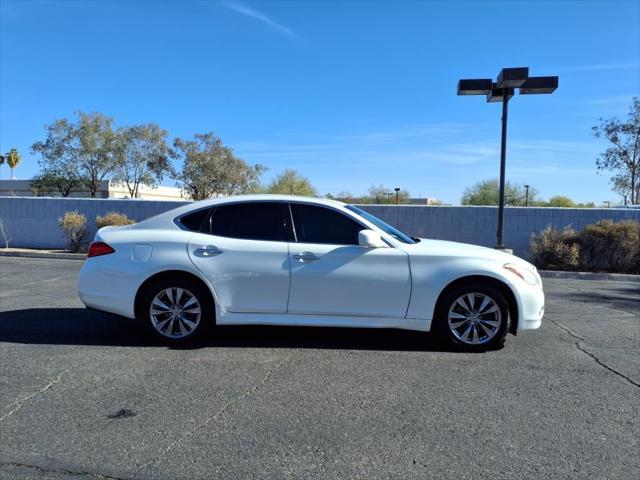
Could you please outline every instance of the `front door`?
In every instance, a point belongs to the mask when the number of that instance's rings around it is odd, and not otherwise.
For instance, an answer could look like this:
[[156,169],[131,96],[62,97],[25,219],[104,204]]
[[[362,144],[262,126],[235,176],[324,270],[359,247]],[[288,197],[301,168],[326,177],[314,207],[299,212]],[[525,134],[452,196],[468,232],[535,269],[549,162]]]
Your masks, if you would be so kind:
[[366,248],[358,245],[358,231],[367,228],[339,211],[319,206],[291,203],[297,242],[290,244],[291,284],[289,298],[288,313],[322,315],[395,317],[404,318],[410,298],[411,284],[408,255],[404,252],[394,248]]

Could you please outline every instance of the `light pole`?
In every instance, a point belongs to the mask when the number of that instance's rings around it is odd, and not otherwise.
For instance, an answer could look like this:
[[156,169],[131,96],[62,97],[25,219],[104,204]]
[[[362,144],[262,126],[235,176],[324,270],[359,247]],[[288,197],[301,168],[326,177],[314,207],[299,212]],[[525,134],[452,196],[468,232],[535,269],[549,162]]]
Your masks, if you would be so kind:
[[528,185],[524,185],[524,186],[526,190],[525,203],[525,207],[528,207],[529,191],[530,186]]
[[400,188],[399,187],[395,187],[397,188],[394,188],[395,192],[395,204],[398,205],[399,195]]
[[528,77],[529,70],[527,66],[518,68],[503,68],[494,83],[491,79],[463,79],[458,82],[458,95],[486,95],[487,102],[502,102],[502,122],[500,168],[500,182],[497,237],[496,249],[505,249],[503,241],[505,189],[506,145],[508,104],[509,100],[514,94],[514,89],[519,88],[520,94],[550,94],[558,88],[558,76],[540,77]]

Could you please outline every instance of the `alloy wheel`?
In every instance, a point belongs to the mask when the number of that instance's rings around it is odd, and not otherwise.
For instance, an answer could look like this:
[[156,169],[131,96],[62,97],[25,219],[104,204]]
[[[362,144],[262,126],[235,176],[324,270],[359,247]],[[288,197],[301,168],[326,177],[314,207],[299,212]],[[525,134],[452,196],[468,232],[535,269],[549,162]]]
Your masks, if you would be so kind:
[[193,293],[186,289],[178,287],[170,287],[164,289],[157,293],[151,302],[150,307],[150,319],[153,326],[162,336],[173,339],[180,339],[189,336],[198,326],[201,320],[202,309],[200,303],[197,298]]
[[502,322],[502,313],[498,304],[495,300],[485,293],[471,292],[460,296],[452,303],[447,316],[449,328],[451,332],[458,341],[468,345],[480,345],[491,341],[499,332]]

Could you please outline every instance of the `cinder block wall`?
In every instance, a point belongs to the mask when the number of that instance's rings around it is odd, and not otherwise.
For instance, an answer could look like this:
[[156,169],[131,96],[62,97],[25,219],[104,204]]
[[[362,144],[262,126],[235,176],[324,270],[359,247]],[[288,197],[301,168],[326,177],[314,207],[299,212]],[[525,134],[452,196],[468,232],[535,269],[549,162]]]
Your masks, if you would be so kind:
[[[87,217],[91,235],[95,233],[94,218],[110,211],[122,212],[134,220],[139,221],[188,203],[176,201],[153,201],[114,199],[78,199],[27,197],[0,197],[0,215],[13,247],[38,248],[64,248],[64,239],[57,224],[58,220],[65,212],[77,210]],[[393,205],[363,205],[364,209],[412,236],[449,240],[492,247],[496,244],[497,207]],[[626,209],[587,209],[523,207],[508,207],[505,211],[505,244],[519,256],[526,257],[531,233],[540,231],[548,225],[559,227],[570,225],[578,229],[602,219],[640,221],[640,210]],[[4,246],[2,237],[0,246]]]
[[[391,206],[368,205],[360,207],[412,236],[455,241],[491,247],[496,245],[497,217],[497,207],[455,206]],[[515,254],[524,258],[528,257],[529,242],[531,234],[540,231],[549,225],[558,227],[571,226],[578,230],[589,224],[605,219],[610,219],[615,221],[628,220],[640,221],[640,210],[611,208],[607,209],[554,208],[536,207],[507,207],[505,211],[504,242],[506,246],[513,249]]]
[[[150,201],[123,199],[94,199],[72,198],[24,197],[0,197],[0,218],[3,222],[5,230],[11,239],[10,246],[21,248],[65,248],[65,240],[58,225],[58,219],[68,211],[77,211],[87,216],[87,224],[92,239],[96,231],[95,222],[95,217],[113,211],[126,214],[129,218],[140,221],[171,209],[176,208],[190,202],[170,201]],[[0,247],[4,247],[4,240],[0,234]]]

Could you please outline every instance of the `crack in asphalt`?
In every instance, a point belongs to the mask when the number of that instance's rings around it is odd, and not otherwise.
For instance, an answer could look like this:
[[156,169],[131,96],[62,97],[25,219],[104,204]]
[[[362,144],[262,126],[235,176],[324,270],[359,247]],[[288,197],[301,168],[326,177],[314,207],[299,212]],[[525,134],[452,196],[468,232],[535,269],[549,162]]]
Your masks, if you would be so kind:
[[553,319],[546,314],[545,313],[544,318],[548,320],[558,328],[562,330],[574,338],[575,338],[580,341],[586,341],[586,339],[576,334],[556,320]]
[[15,401],[7,406],[2,410],[10,409],[9,411],[0,417],[0,421],[2,421],[8,417],[14,414],[21,409],[25,402],[29,400],[39,394],[43,394],[55,385],[62,381],[62,375],[68,372],[71,369],[66,369],[61,372],[51,381],[42,387],[38,389],[26,396],[20,399]]
[[620,372],[619,372],[606,364],[602,361],[594,354],[585,349],[584,346],[580,345],[580,342],[576,341],[575,344],[576,348],[590,357],[599,365],[622,378],[629,383],[634,386],[640,388],[640,383],[636,382],[627,376]]
[[633,386],[640,388],[640,384],[624,374],[611,367],[598,358],[595,354],[587,350],[583,344],[581,343],[586,342],[586,339],[576,334],[556,320],[553,319],[547,315],[543,316],[558,328],[577,340],[574,343],[576,349],[590,357],[593,360],[599,365],[608,370],[612,373],[618,376]]
[[231,407],[246,398],[252,395],[268,382],[272,374],[286,363],[293,357],[294,353],[292,353],[281,360],[268,370],[262,380],[254,385],[238,396],[228,401],[224,404],[211,416],[191,430],[187,432],[171,443],[157,455],[145,463],[137,467],[130,479],[135,479],[142,470],[151,465],[161,462],[171,450],[186,440],[198,431],[217,419]]
[[95,473],[82,471],[74,471],[66,469],[47,469],[39,466],[20,463],[6,462],[0,463],[0,467],[7,467],[26,468],[30,469],[35,470],[41,473],[57,473],[70,476],[84,476],[94,478],[109,480],[126,480],[119,477],[115,477],[103,475]]

